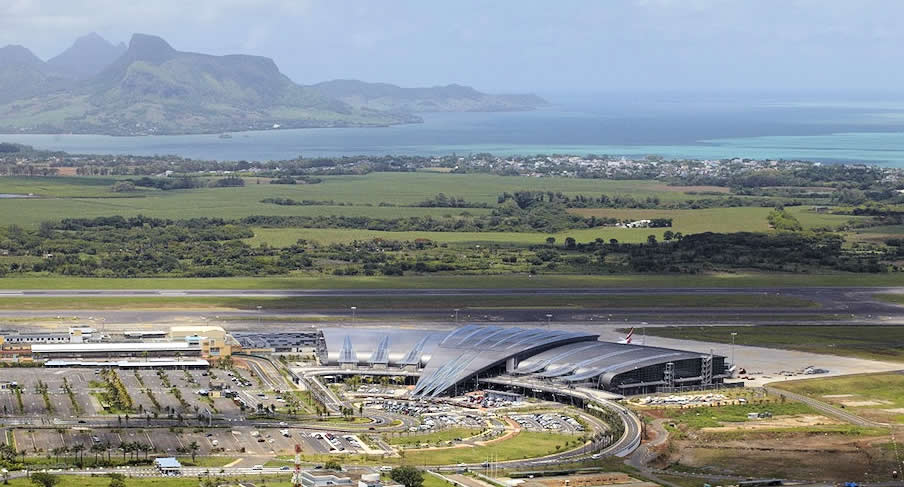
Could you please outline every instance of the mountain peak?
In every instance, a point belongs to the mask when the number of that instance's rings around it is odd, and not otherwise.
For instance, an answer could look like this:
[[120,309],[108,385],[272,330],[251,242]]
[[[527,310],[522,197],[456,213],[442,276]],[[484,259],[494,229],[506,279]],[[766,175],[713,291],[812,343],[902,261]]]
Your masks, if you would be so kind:
[[95,75],[124,53],[126,49],[122,44],[114,45],[96,33],[93,32],[79,38],[67,49],[57,56],[49,60],[47,64],[57,73],[76,79],[86,79]]
[[11,65],[29,65],[34,66],[41,65],[44,63],[26,47],[19,45],[8,45],[0,48],[0,63]]
[[132,37],[127,51],[132,59],[147,61],[159,64],[169,59],[177,53],[163,38],[156,36],[145,34],[136,33]]

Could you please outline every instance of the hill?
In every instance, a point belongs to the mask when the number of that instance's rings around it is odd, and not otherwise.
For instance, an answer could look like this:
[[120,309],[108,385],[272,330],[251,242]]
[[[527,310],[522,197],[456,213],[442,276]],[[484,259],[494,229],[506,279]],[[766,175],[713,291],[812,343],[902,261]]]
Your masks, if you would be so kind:
[[35,133],[92,133],[120,135],[209,133],[275,128],[374,126],[420,121],[416,116],[379,112],[365,108],[353,107],[308,88],[297,85],[281,73],[273,61],[263,57],[240,55],[217,56],[177,51],[159,37],[136,34],[123,54],[94,77],[82,83],[71,83],[66,89],[28,98],[17,97],[14,102],[0,106],[0,131]]
[[122,43],[115,45],[95,33],[91,33],[76,40],[73,45],[57,56],[47,61],[47,66],[55,72],[73,79],[89,79],[95,76],[126,52],[127,46]]
[[385,83],[370,83],[354,80],[334,80],[312,85],[311,88],[328,97],[336,99],[354,107],[385,111],[423,112],[468,111],[508,111],[531,110],[548,103],[538,96],[529,94],[519,95],[495,95],[482,93],[470,87],[453,84],[445,86],[418,88],[405,88]]
[[55,91],[64,88],[67,81],[62,77],[53,73],[51,69],[40,59],[24,46],[11,45],[0,48],[0,103],[6,103],[18,99]]

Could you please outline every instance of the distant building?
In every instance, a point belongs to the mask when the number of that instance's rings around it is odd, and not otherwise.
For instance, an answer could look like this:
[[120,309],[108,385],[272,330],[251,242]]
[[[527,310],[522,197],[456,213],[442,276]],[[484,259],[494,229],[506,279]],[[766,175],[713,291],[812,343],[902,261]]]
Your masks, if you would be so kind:
[[350,486],[354,485],[351,479],[347,477],[341,477],[331,474],[324,474],[316,475],[309,471],[302,471],[300,474],[302,487],[318,487],[341,486]]
[[170,328],[169,336],[173,342],[182,341],[200,347],[202,357],[210,357],[214,358],[231,356],[232,352],[231,338],[222,327],[209,325],[198,326],[192,325],[174,326]]
[[175,457],[164,457],[155,459],[154,464],[157,469],[163,474],[176,475],[180,474],[182,465]]
[[384,484],[380,479],[380,473],[374,473],[372,474],[366,474],[362,475],[357,485],[359,487],[404,487],[399,484]]

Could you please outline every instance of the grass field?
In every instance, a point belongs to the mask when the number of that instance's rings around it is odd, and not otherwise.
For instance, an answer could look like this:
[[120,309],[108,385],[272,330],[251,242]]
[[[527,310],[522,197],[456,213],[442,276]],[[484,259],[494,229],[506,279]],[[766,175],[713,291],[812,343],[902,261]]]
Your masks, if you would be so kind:
[[666,409],[668,417],[677,423],[681,423],[694,430],[721,426],[724,423],[742,423],[748,421],[747,413],[768,411],[775,416],[806,414],[817,414],[814,410],[803,403],[791,402],[782,403],[772,402],[764,405],[756,404],[733,405],[714,407],[705,407],[682,409]]
[[202,278],[87,278],[60,276],[20,276],[0,278],[0,289],[15,290],[56,289],[306,289],[414,289],[429,288],[433,289],[554,288],[703,288],[740,288],[805,287],[857,287],[904,286],[904,274],[897,273],[881,274],[834,273],[818,274],[803,274],[738,272],[689,275],[650,274],[590,275],[549,275],[529,276],[525,274],[485,275],[410,275],[402,278],[389,276],[349,276],[295,275],[271,277]]
[[904,424],[904,377],[904,373],[884,373],[791,381],[776,383],[775,387],[804,395],[848,409],[862,416],[880,421]]
[[799,221],[805,230],[817,228],[834,228],[852,221],[855,222],[867,220],[871,217],[843,215],[837,215],[825,213],[817,213],[813,211],[811,206],[797,206],[795,207],[787,207],[786,210]]
[[328,244],[380,238],[391,240],[413,240],[417,238],[426,238],[440,243],[459,244],[533,245],[543,244],[550,235],[562,243],[569,236],[582,243],[593,241],[598,238],[608,241],[612,239],[627,243],[645,242],[650,234],[661,240],[665,231],[680,232],[687,234],[707,232],[769,231],[766,219],[769,210],[764,208],[719,208],[702,210],[642,210],[578,209],[573,212],[586,216],[608,217],[625,219],[673,218],[672,228],[623,228],[609,227],[568,230],[552,234],[531,232],[391,232],[351,229],[304,229],[290,228],[282,229],[254,228],[255,237],[246,240],[253,245],[263,243],[281,247],[290,245],[301,239]]
[[[197,487],[199,482],[197,477],[189,476],[187,477],[139,477],[126,479],[126,487]],[[105,475],[59,475],[59,482],[55,487],[108,487],[111,479]],[[250,476],[245,479],[234,477],[224,478],[224,483],[237,484],[241,481],[251,481],[263,485],[263,482],[272,487],[289,487],[291,483],[291,475],[265,475],[263,476]],[[28,478],[18,478],[10,480],[8,485],[15,487],[36,487]],[[216,472],[212,471],[212,478],[216,478]]]
[[721,343],[729,343],[731,338],[730,332],[737,332],[736,343],[742,345],[786,349],[888,361],[904,361],[904,327],[871,325],[809,326],[804,325],[782,326],[764,325],[766,326],[744,326],[740,327],[720,326],[648,327],[645,332],[650,335],[681,339]]
[[464,447],[454,447],[431,450],[407,450],[403,461],[415,465],[445,465],[461,463],[482,463],[492,454],[500,461],[512,460],[541,457],[578,446],[577,439],[569,435],[549,433],[527,432],[522,431],[512,438],[486,446]]
[[756,293],[732,295],[609,295],[603,296],[573,295],[506,296],[502,295],[467,296],[382,296],[257,298],[211,297],[82,297],[76,299],[65,297],[7,297],[0,300],[0,309],[63,310],[86,309],[96,310],[115,309],[229,309],[255,310],[258,306],[265,310],[346,309],[352,304],[362,309],[426,309],[559,308],[648,308],[654,301],[657,308],[800,308],[816,306],[813,302],[794,298]]
[[888,294],[882,293],[884,294],[875,294],[873,297],[879,300],[889,303],[895,304],[904,305],[904,294]]
[[392,445],[410,446],[415,445],[440,443],[454,440],[457,438],[467,438],[479,434],[482,430],[471,428],[451,428],[427,434],[421,434],[398,436],[388,437],[387,442]]
[[[561,192],[572,195],[629,195],[639,199],[657,195],[662,201],[693,198],[682,191],[695,188],[671,187],[655,181],[593,180],[589,179],[508,177],[480,174],[445,174],[433,172],[412,173],[373,173],[361,176],[344,176],[324,177],[322,183],[313,185],[272,185],[254,178],[246,178],[246,186],[239,188],[208,188],[167,191],[146,190],[126,195],[110,191],[115,178],[71,177],[51,177],[47,178],[7,177],[0,178],[0,193],[35,194],[43,197],[36,199],[11,199],[2,201],[4,210],[0,215],[0,225],[16,224],[33,228],[42,221],[73,217],[90,217],[115,215],[132,216],[140,214],[166,218],[214,217],[235,218],[252,215],[357,215],[388,218],[403,216],[454,215],[467,211],[472,214],[486,214],[486,209],[379,207],[380,203],[412,205],[431,198],[441,192],[475,202],[495,204],[498,194],[525,189]],[[347,204],[372,206],[283,206],[261,203],[262,199],[271,197],[326,201],[331,200]]]
[[[772,209],[757,207],[740,207],[738,208],[720,208],[693,210],[645,210],[623,209],[573,209],[574,213],[586,216],[608,217],[634,220],[658,218],[671,218],[673,222],[672,231],[688,234],[706,232],[735,232],[742,231],[761,232],[770,230],[766,217]],[[646,234],[657,233],[661,234],[663,229],[638,229],[646,232]],[[660,230],[655,232],[651,230]]]

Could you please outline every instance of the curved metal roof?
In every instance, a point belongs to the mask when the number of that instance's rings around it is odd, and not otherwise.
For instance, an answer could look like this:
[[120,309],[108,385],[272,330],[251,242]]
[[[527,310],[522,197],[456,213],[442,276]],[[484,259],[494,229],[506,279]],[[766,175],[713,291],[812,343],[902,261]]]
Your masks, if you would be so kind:
[[507,361],[510,357],[522,358],[549,348],[580,341],[596,341],[599,335],[559,330],[529,329],[510,327],[468,325],[452,331],[438,344],[411,395],[434,397],[445,392],[459,383]]
[[324,365],[355,364],[366,365],[383,364],[401,366],[417,366],[425,363],[429,360],[432,349],[446,336],[445,332],[439,331],[415,330],[395,328],[379,329],[344,328],[324,328],[323,332],[327,348],[326,359]]
[[383,329],[329,328],[323,330],[327,346],[327,361],[329,365],[348,364],[365,365],[424,366],[421,376],[411,394],[416,397],[434,397],[444,393],[460,383],[493,370],[513,357],[521,361],[511,373],[518,375],[528,375],[574,383],[593,380],[607,387],[617,375],[661,363],[701,358],[704,354],[661,348],[598,341],[596,334],[547,329],[475,325],[467,325],[448,332],[389,328]]

